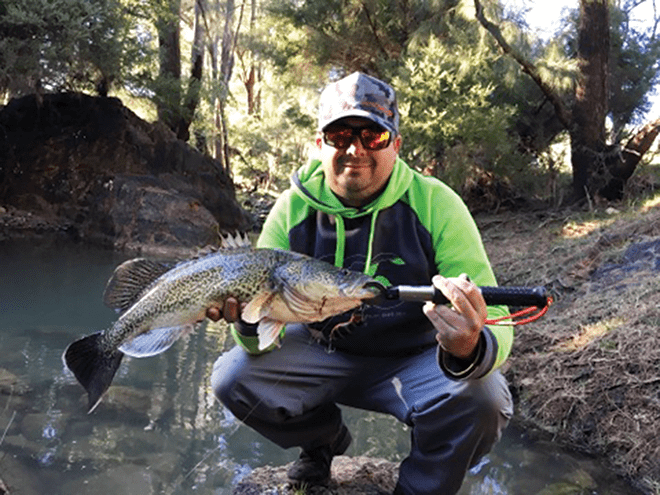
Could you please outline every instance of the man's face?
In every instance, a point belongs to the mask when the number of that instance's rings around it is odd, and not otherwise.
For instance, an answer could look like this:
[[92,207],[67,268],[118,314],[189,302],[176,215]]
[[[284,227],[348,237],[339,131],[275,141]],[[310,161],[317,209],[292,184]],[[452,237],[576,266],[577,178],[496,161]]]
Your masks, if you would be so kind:
[[[401,136],[394,137],[386,148],[374,151],[365,148],[361,140],[356,134],[347,148],[338,148],[324,143],[323,134],[319,133],[315,142],[320,149],[323,169],[330,188],[346,205],[357,207],[367,204],[371,201],[384,189],[391,174],[401,145]],[[348,117],[335,122],[325,128],[347,126],[353,128],[359,128],[377,126],[370,120],[358,117]]]

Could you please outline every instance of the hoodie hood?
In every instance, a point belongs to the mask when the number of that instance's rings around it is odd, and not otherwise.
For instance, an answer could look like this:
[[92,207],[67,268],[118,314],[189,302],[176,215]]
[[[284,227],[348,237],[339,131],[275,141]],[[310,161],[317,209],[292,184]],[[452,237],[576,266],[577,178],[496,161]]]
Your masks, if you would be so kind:
[[339,199],[330,189],[326,180],[320,160],[316,159],[296,171],[291,180],[293,191],[313,208],[328,214],[352,218],[375,213],[391,206],[398,201],[405,192],[413,179],[413,172],[404,161],[397,157],[392,173],[384,191],[372,202],[362,207],[357,208],[343,205]]
[[392,173],[384,191],[372,202],[362,207],[357,208],[343,205],[339,199],[331,190],[325,178],[321,161],[317,159],[300,168],[292,177],[292,191],[301,198],[312,208],[333,216],[335,220],[337,238],[334,265],[341,268],[344,262],[345,248],[345,233],[344,218],[355,218],[371,214],[371,219],[368,248],[365,254],[365,262],[364,273],[370,274],[373,242],[377,217],[379,212],[395,204],[406,191],[413,179],[413,172],[405,162],[397,157]]

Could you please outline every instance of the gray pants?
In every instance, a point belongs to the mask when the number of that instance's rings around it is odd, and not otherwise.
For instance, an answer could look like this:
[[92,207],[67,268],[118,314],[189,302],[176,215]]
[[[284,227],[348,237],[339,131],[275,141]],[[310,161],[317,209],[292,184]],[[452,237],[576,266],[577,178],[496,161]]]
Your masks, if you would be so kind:
[[341,412],[336,404],[391,414],[412,428],[411,454],[401,463],[396,493],[410,495],[452,495],[459,490],[466,472],[497,442],[512,413],[512,400],[504,378],[497,371],[479,380],[455,381],[447,378],[439,368],[434,347],[414,356],[395,358],[380,358],[356,356],[340,352],[328,353],[326,347],[315,342],[305,328],[299,325],[289,325],[281,348],[260,356],[251,356],[238,346],[219,357],[214,366],[212,384],[216,395],[240,420],[283,448],[298,446],[307,449],[330,443],[342,426]]

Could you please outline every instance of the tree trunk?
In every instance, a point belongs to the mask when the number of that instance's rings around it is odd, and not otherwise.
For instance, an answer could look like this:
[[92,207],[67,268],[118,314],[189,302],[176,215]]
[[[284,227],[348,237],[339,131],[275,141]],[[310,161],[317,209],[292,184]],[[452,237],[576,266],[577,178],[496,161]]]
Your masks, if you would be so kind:
[[[243,56],[239,55],[242,67],[242,75],[240,76],[246,90],[247,100],[247,114],[259,118],[260,110],[259,100],[260,92],[258,85],[260,81],[260,63],[257,59],[257,55],[252,50],[243,50]],[[254,36],[255,30],[257,11],[257,0],[251,0],[251,4],[249,28],[250,36]]]
[[180,116],[181,92],[181,64],[180,41],[180,28],[179,19],[181,4],[181,0],[170,0],[167,5],[167,12],[159,19],[157,28],[158,32],[160,62],[159,75],[160,83],[158,88],[157,107],[159,119],[176,132]]
[[216,124],[219,128],[222,138],[221,158],[226,173],[231,176],[231,172],[230,153],[228,139],[228,130],[224,111],[228,93],[229,82],[233,73],[234,61],[235,43],[242,20],[242,16],[244,7],[244,2],[240,8],[240,15],[235,33],[233,32],[234,14],[236,9],[234,0],[227,0],[226,5],[225,22],[222,40],[222,45],[220,61],[220,70],[221,94],[218,104],[218,112],[216,116]]
[[577,51],[579,71],[572,114],[572,124],[570,128],[573,177],[573,191],[576,198],[583,198],[587,194],[594,194],[604,186],[607,172],[605,120],[607,113],[608,92],[607,88],[609,49],[609,20],[607,0],[580,0],[580,20],[578,28],[578,42]]
[[190,126],[193,120],[195,111],[198,105],[199,105],[203,71],[204,37],[205,39],[204,19],[206,8],[206,4],[205,0],[196,0],[194,10],[195,21],[193,42],[191,56],[191,75],[186,96],[178,126],[176,131],[178,138],[184,141],[188,141],[190,134]]

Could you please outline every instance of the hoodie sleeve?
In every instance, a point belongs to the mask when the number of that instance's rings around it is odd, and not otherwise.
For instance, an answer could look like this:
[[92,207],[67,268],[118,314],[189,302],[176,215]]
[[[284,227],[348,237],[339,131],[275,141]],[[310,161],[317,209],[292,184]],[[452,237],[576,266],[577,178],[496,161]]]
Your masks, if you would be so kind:
[[[230,325],[230,332],[236,343],[250,354],[255,355],[263,354],[271,351],[279,345],[277,341],[265,349],[259,351],[259,340],[257,334],[257,330],[258,324],[249,324],[240,320]],[[279,338],[283,338],[284,330],[280,334]]]
[[290,246],[289,240],[290,220],[291,214],[295,207],[292,203],[295,197],[290,189],[280,195],[267,217],[265,221],[257,243],[257,248],[265,248],[289,250]]
[[[476,224],[466,205],[454,191],[437,179],[417,176],[410,189],[410,198],[422,222],[432,235],[435,254],[435,261],[438,273],[446,277],[456,277],[463,273],[467,274],[478,286],[495,286],[497,283]],[[509,355],[513,340],[513,326],[492,326],[484,329],[475,361],[470,363],[460,362],[440,349],[439,354],[439,364],[448,375],[460,379],[481,377],[502,365]],[[504,306],[488,306],[488,318],[492,319],[508,315],[508,308]]]

